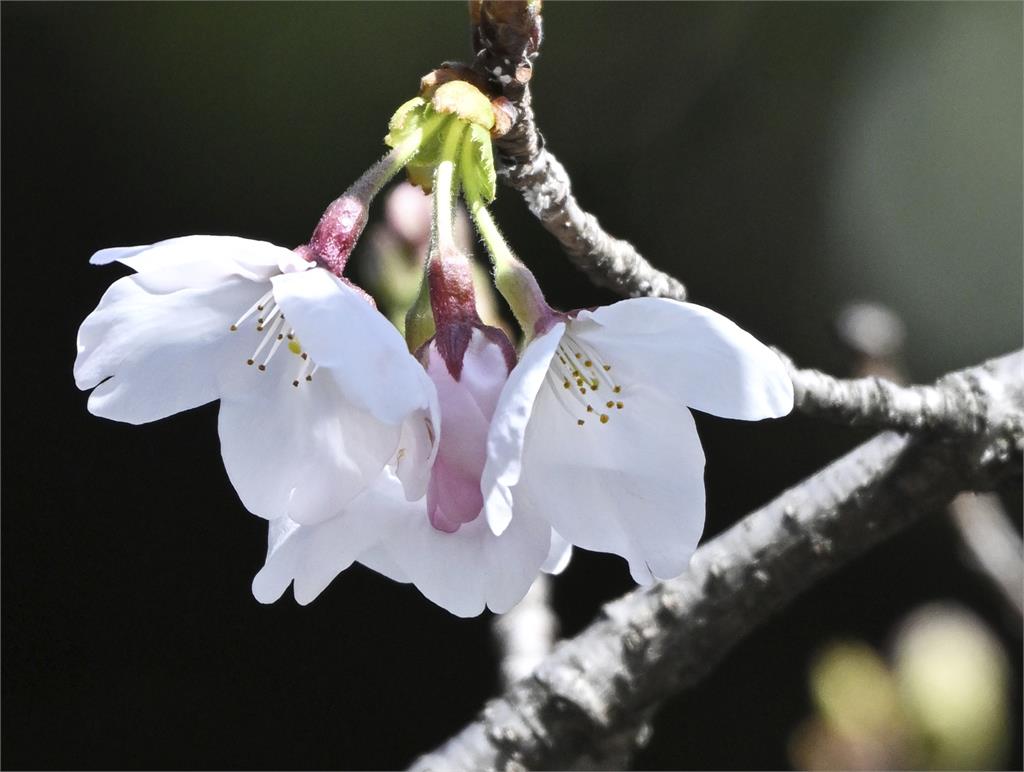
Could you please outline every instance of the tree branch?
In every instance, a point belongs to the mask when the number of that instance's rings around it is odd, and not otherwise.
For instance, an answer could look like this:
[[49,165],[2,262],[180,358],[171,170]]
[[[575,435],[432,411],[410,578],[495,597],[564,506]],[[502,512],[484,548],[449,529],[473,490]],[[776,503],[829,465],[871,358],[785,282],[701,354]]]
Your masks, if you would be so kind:
[[504,184],[520,192],[531,211],[560,243],[571,261],[595,283],[629,296],[656,296],[684,300],[687,293],[683,283],[654,267],[627,241],[613,237],[602,229],[596,217],[582,209],[573,194],[570,179],[564,167],[546,148],[534,121],[529,84],[541,41],[542,23],[539,0],[471,0],[470,7],[475,58],[472,67],[509,101],[515,114],[511,129],[504,135],[493,140],[499,163],[499,177]]
[[511,686],[502,696],[489,702],[476,720],[434,752],[416,761],[414,770],[455,770],[568,768],[598,740],[626,729],[676,691],[700,680],[751,630],[819,579],[948,502],[960,491],[989,489],[1011,480],[1019,485],[1024,437],[1024,387],[1020,373],[1024,352],[1015,352],[965,372],[977,381],[986,426],[1003,428],[971,436],[917,438],[884,432],[769,503],[699,549],[688,572],[678,578],[636,590],[605,607],[597,620],[576,638],[561,642],[532,675]]
[[[903,386],[875,376],[850,380],[841,380],[813,369],[798,369],[784,353],[776,349],[789,371],[795,390],[795,409],[811,416],[824,418],[848,425],[909,432],[931,431],[962,435],[972,435],[999,428],[1004,416],[990,414],[987,398],[1004,387],[984,369],[972,368],[947,374],[934,385]],[[1018,361],[1016,374],[1018,382],[1024,375],[1021,365]]]

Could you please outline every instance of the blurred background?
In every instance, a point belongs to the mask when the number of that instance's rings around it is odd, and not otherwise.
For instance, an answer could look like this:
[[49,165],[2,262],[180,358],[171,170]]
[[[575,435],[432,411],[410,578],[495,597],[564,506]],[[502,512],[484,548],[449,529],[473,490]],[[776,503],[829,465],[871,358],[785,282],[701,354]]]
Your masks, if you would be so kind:
[[[72,379],[76,327],[122,270],[87,266],[94,250],[196,233],[235,234],[290,246],[306,241],[324,206],[382,154],[386,120],[432,66],[470,55],[464,3],[6,4],[2,5],[3,175],[3,765],[9,768],[397,768],[439,743],[469,720],[498,686],[489,618],[458,620],[404,587],[357,567],[346,572],[310,606],[257,604],[249,586],[265,555],[265,524],[242,509],[220,465],[214,404],[141,428],[90,417]],[[801,363],[846,375],[863,366],[836,338],[836,319],[852,301],[883,303],[899,317],[903,338],[897,367],[920,382],[1022,345],[1022,5],[1014,3],[547,4],[544,43],[534,77],[534,105],[546,141],[571,172],[579,199],[608,228],[687,283],[693,300],[717,309]],[[760,768],[905,765],[1021,768],[1021,620],[968,561],[953,521],[938,513],[819,585],[737,647],[709,679],[672,700],[659,715],[639,768]],[[697,416],[707,455],[708,537],[860,442],[866,434],[800,418],[755,425]],[[536,272],[551,302],[567,309],[612,301],[573,270],[515,193],[500,191],[495,214],[516,249]],[[579,552],[553,588],[565,635],[581,630],[604,602],[632,587],[621,559]],[[368,239],[357,256],[356,274],[370,276]],[[1002,500],[1019,529],[1020,493]]]

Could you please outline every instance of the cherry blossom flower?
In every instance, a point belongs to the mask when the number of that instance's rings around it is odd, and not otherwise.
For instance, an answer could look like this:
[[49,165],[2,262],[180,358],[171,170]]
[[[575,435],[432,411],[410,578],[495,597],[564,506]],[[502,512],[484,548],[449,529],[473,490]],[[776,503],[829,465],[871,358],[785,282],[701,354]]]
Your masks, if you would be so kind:
[[385,471],[375,485],[329,521],[305,526],[285,517],[270,524],[267,562],[253,581],[253,593],[262,602],[275,602],[292,582],[296,601],[310,603],[335,577],[357,560],[394,580],[412,583],[428,598],[458,616],[475,616],[487,607],[500,614],[510,609],[525,595],[541,568],[555,573],[565,567],[565,542],[552,543],[551,529],[546,519],[524,512],[499,537],[490,530],[484,517],[480,478],[486,459],[487,436],[499,395],[510,370],[511,347],[499,331],[478,326],[469,330],[453,373],[446,361],[452,340],[462,336],[450,330],[448,344],[431,341],[424,350],[425,367],[438,390],[440,423],[432,426],[431,434],[439,438],[426,496],[410,503],[390,470]]
[[792,384],[779,357],[722,315],[700,306],[657,298],[637,298],[571,314],[552,314],[526,349],[500,396],[488,438],[488,461],[482,477],[486,516],[494,533],[500,534],[521,516],[543,516],[566,541],[586,549],[614,553],[627,559],[633,577],[639,584],[676,576],[685,570],[703,529],[705,500],[703,479],[704,457],[690,408],[728,418],[751,420],[783,416],[793,409]]
[[308,250],[296,252],[267,243],[232,237],[187,236],[148,246],[102,250],[92,257],[93,264],[123,263],[137,272],[115,281],[79,329],[75,377],[79,389],[90,389],[89,410],[99,416],[140,425],[220,398],[219,431],[225,468],[247,510],[270,519],[288,516],[297,522],[317,522],[333,516],[377,478],[386,464],[393,463],[415,497],[424,489],[432,441],[425,427],[436,398],[428,377],[407,350],[400,335],[354,286],[309,260]]

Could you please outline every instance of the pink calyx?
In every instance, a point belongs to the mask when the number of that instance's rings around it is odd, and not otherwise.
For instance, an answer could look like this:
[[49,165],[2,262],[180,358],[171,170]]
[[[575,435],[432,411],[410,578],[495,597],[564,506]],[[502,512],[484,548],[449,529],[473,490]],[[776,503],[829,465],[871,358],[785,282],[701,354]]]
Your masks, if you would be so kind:
[[368,202],[357,195],[346,193],[331,203],[322,216],[309,242],[309,247],[315,257],[317,264],[340,277],[349,258],[366,224],[368,217]]

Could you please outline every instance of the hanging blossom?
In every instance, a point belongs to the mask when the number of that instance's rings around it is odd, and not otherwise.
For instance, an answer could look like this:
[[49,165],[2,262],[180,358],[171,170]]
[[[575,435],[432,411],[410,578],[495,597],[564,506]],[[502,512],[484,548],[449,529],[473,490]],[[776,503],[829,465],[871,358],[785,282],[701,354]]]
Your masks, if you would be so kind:
[[[420,298],[407,319],[407,333],[438,393],[440,411],[431,433],[438,441],[425,497],[409,502],[389,470],[338,517],[310,526],[285,518],[270,524],[268,560],[253,582],[254,594],[266,603],[277,599],[291,583],[300,604],[314,599],[336,575],[357,560],[394,580],[414,583],[428,598],[460,616],[506,611],[522,598],[539,571],[560,572],[570,559],[572,545],[623,555],[638,583],[674,576],[685,570],[704,527],[703,455],[690,409],[750,420],[784,415],[792,409],[792,386],[778,356],[724,317],[698,306],[657,299],[627,300],[602,309],[559,313],[548,308],[532,276],[507,248],[485,207],[493,197],[493,169],[481,149],[490,145],[478,122],[468,120],[456,175],[458,124],[451,124],[434,162],[434,244]],[[496,280],[529,340],[516,364],[502,335],[478,324],[463,258],[445,245],[450,229],[454,178],[461,181],[477,227],[495,259]]]
[[488,435],[487,462],[481,477],[486,516],[493,533],[502,534],[521,517],[544,517],[562,538],[582,548],[621,555],[628,561],[631,576],[640,584],[677,576],[686,569],[703,530],[705,515],[704,456],[690,409],[728,418],[754,420],[786,416],[793,408],[793,385],[777,355],[728,319],[702,306],[658,298],[636,298],[592,310],[557,313],[548,307],[532,275],[512,254],[471,183],[467,188],[470,210],[495,262],[496,280],[530,340],[501,394]]
[[245,508],[265,518],[289,517],[297,522],[316,522],[329,518],[357,496],[390,464],[413,498],[422,494],[434,442],[428,427],[437,401],[432,384],[406,349],[400,335],[374,307],[366,294],[339,275],[365,223],[369,200],[410,155],[412,143],[396,149],[327,209],[308,244],[293,251],[264,242],[232,237],[188,236],[146,246],[100,250],[90,261],[98,265],[119,261],[136,272],[115,282],[80,327],[74,374],[79,389],[92,389],[87,406],[96,415],[138,425],[220,399],[219,430],[224,464]]
[[252,584],[255,596],[263,602],[274,602],[291,584],[298,603],[310,602],[341,572],[357,561],[397,581],[413,583],[425,596],[458,616],[475,616],[487,608],[502,614],[520,601],[540,571],[560,572],[567,562],[569,545],[555,535],[546,519],[526,512],[498,536],[488,527],[480,479],[487,461],[487,440],[502,391],[516,362],[513,347],[503,332],[483,324],[477,313],[469,260],[456,248],[452,230],[454,160],[469,131],[460,121],[450,123],[433,178],[435,234],[422,288],[424,302],[410,313],[406,332],[437,392],[440,408],[430,429],[437,442],[425,495],[414,502],[401,495],[401,485],[387,469],[372,487],[331,520],[309,526],[284,517],[270,524],[268,558]]

